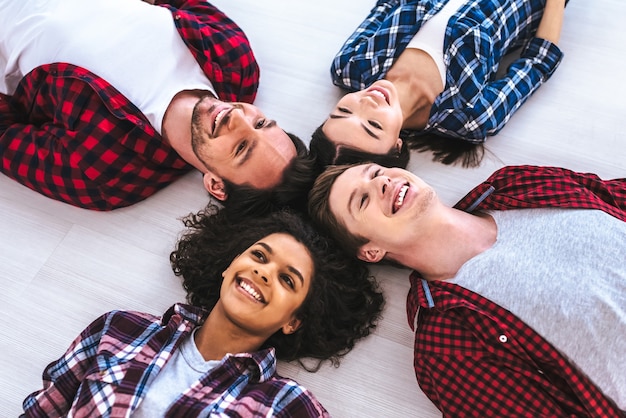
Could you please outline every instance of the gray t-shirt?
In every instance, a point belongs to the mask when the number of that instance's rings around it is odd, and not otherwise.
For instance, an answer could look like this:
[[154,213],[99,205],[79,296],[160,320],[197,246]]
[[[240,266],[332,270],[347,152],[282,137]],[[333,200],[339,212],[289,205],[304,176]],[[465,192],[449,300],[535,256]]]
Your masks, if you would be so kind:
[[194,384],[198,384],[201,377],[220,364],[219,360],[212,360],[206,361],[198,350],[193,337],[199,328],[195,328],[189,338],[183,341],[179,349],[174,352],[169,360],[150,385],[145,397],[133,413],[133,418],[150,418],[164,416],[170,405],[184,392]]
[[571,359],[609,396],[615,400],[621,409],[626,409],[626,223],[599,210],[563,209],[545,208],[490,212],[497,225],[497,240],[493,247],[466,262],[451,281],[486,297],[514,313]]

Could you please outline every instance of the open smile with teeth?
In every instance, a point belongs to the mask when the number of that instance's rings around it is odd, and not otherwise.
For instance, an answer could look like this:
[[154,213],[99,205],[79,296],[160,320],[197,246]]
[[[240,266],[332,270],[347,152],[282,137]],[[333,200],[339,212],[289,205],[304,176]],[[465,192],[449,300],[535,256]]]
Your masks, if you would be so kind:
[[230,110],[230,108],[225,108],[220,111],[217,114],[214,121],[213,128],[213,134],[215,135],[222,119]]
[[395,214],[402,206],[403,205],[405,196],[409,188],[409,186],[405,184],[400,189],[397,197],[394,202],[392,212]]
[[258,301],[262,303],[266,303],[262,295],[255,290],[251,285],[244,281],[238,278],[237,282],[240,288],[242,289],[251,296]]
[[387,103],[389,103],[387,96],[382,91],[375,89],[373,89],[368,92],[371,94],[381,98],[382,99]]

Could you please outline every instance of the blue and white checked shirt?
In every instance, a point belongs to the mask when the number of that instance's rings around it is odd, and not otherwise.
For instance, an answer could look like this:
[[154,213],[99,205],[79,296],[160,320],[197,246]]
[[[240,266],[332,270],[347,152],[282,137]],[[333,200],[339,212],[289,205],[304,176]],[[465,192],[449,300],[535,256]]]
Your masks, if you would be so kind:
[[[46,368],[43,375],[44,388],[28,396],[24,402],[25,417],[130,417],[148,390],[151,383],[185,338],[189,338],[193,329],[203,323],[207,313],[201,309],[177,304],[168,310],[162,318],[142,313],[122,311],[113,311],[98,318],[77,337],[65,354]],[[173,401],[166,415],[170,417],[226,416],[233,417],[328,417],[327,412],[310,392],[292,380],[276,376],[276,361],[274,350],[270,348],[252,353],[227,354],[216,368],[208,372],[195,384]]]
[[[474,143],[484,142],[486,136],[496,134],[504,126],[511,116],[553,73],[564,56],[556,44],[534,37],[543,13],[545,0],[468,0],[450,19],[446,29],[443,47],[447,71],[444,91],[435,99],[425,131],[440,135],[464,139]],[[367,17],[345,43],[335,58],[331,67],[331,77],[337,86],[354,91],[363,89],[385,76],[395,60],[424,23],[441,10],[448,0],[379,0]],[[506,53],[519,46],[523,46],[520,58],[513,61],[503,77],[496,79],[496,73],[501,59]]]

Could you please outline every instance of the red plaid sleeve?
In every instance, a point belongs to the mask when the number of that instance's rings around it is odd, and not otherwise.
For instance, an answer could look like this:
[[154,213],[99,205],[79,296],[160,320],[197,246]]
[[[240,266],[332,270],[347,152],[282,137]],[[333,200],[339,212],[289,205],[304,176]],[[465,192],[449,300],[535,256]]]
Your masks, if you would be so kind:
[[220,99],[226,101],[241,101],[253,103],[258,87],[260,71],[247,37],[241,28],[216,7],[204,0],[157,0],[156,4],[169,8],[172,12],[175,24],[184,41],[211,81]]
[[477,209],[503,210],[524,208],[547,207],[567,207],[589,209],[599,209],[621,220],[626,221],[626,178],[610,180],[602,180],[597,175],[589,173],[579,173],[567,169],[554,167],[520,166],[508,166],[497,171],[484,183],[467,194],[455,207],[466,211],[489,187],[493,187],[493,192],[477,206]]
[[44,195],[80,207],[97,210],[108,210],[133,204],[153,194],[185,173],[191,168],[170,146],[165,143],[137,108],[105,81],[83,69],[67,64],[53,64],[39,67],[23,78],[13,97],[4,96],[0,102],[0,170],[8,176]]

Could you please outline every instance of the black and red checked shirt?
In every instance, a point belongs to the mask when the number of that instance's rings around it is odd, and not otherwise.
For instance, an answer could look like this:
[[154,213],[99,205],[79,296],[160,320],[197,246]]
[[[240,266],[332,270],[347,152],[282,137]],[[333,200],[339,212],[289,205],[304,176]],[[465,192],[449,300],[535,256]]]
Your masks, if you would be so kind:
[[[109,210],[130,205],[148,197],[192,169],[155,130],[137,107],[105,80],[83,68],[66,63],[50,63],[36,68],[23,78],[12,96],[0,94],[0,171],[45,196],[81,207],[96,210]],[[209,79],[221,100],[253,103],[258,87],[259,69],[248,40],[241,28],[215,7],[203,0],[171,0],[155,2],[160,6],[170,9],[176,26],[183,40]]]
[[[417,381],[424,392],[442,412],[445,417],[624,417],[626,413],[622,411],[582,372],[543,337],[512,313],[487,299],[458,285],[444,281],[426,281],[416,271],[410,275],[411,288],[407,298],[407,312],[409,323],[415,331],[414,364]],[[516,166],[502,168],[463,198],[455,207],[470,212],[478,210],[499,210],[547,207],[598,209],[626,222],[626,179],[604,181],[592,174],[576,173],[565,169],[548,167]]]

